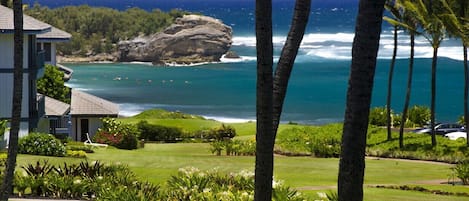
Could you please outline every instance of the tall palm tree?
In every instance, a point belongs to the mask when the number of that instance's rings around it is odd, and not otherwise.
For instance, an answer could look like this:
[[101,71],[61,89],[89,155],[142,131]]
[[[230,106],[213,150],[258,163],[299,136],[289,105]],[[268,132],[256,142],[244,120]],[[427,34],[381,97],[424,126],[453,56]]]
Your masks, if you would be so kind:
[[385,0],[360,0],[358,14],[356,22],[355,35],[352,51],[352,56],[351,71],[348,86],[343,133],[339,168],[338,185],[338,193],[340,201],[359,201],[363,200],[363,187],[365,163],[364,159],[365,155],[366,137],[373,84],[376,65],[376,61],[379,44]]
[[304,34],[310,11],[311,0],[297,0],[293,16],[292,25],[282,51],[274,78],[272,69],[273,63],[272,24],[272,4],[271,0],[256,0],[256,38],[257,60],[257,89],[256,114],[257,118],[256,147],[255,184],[255,201],[270,201],[272,197],[273,159],[273,148],[282,110],[283,102],[286,95],[286,91],[291,70]]
[[255,201],[264,201],[271,200],[272,194],[273,160],[273,150],[271,151],[273,144],[272,138],[274,137],[273,130],[273,79],[272,75],[273,55],[272,30],[272,0],[256,0],[256,42],[257,58],[256,115],[256,149],[255,172]]
[[[399,146],[401,149],[404,147],[403,136],[404,131],[405,123],[407,119],[407,115],[410,102],[410,98],[412,85],[413,71],[414,62],[415,46],[415,35],[418,34],[417,29],[417,23],[414,16],[412,16],[413,13],[406,11],[403,0],[397,0],[395,5],[394,16],[396,16],[395,19],[385,18],[384,19],[393,24],[398,26],[403,27],[403,29],[409,33],[410,37],[410,52],[409,63],[407,84],[406,93],[403,110],[401,118],[401,123],[399,131]],[[399,12],[399,14],[396,13]]]
[[431,69],[431,106],[430,125],[432,130],[431,133],[431,138],[432,146],[436,146],[437,142],[436,140],[435,125],[436,94],[436,72],[438,57],[438,50],[445,35],[445,26],[443,21],[440,16],[444,11],[443,3],[446,0],[430,0],[426,1],[420,0],[405,0],[405,6],[408,11],[413,13],[413,15],[419,23],[423,30],[423,35],[431,45],[433,49],[432,65]]
[[14,172],[16,165],[16,159],[18,148],[18,135],[20,126],[21,114],[22,99],[23,85],[23,21],[22,0],[16,0],[13,2],[14,22],[14,74],[13,97],[12,117],[10,127],[11,127],[9,139],[8,154],[6,168],[1,190],[0,195],[0,200],[8,200],[9,195],[12,190],[12,184]]
[[[450,35],[454,36],[461,39],[462,43],[463,50],[463,54],[464,76],[465,80],[464,85],[464,112],[465,128],[469,128],[469,113],[468,109],[469,89],[469,70],[468,61],[467,48],[469,44],[469,27],[466,25],[469,21],[469,2],[466,0],[450,0],[448,5],[453,12],[454,13],[444,15],[445,24]],[[469,147],[469,136],[466,136],[466,143]]]
[[386,10],[390,12],[394,19],[387,17],[382,18],[385,20],[393,26],[393,38],[394,44],[393,53],[390,65],[388,76],[387,99],[386,104],[387,118],[386,122],[387,126],[387,139],[389,142],[392,138],[391,128],[392,122],[391,104],[392,94],[392,83],[393,77],[396,58],[398,45],[398,31],[400,27],[398,22],[401,18],[401,13],[400,13],[397,0],[387,0],[385,6]]

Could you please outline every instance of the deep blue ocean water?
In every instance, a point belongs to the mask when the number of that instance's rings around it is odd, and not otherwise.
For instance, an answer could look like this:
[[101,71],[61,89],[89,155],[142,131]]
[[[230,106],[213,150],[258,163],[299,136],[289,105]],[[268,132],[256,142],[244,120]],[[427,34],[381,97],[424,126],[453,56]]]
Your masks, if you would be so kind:
[[[225,59],[218,63],[191,66],[157,67],[146,64],[127,63],[113,64],[68,64],[75,72],[68,85],[110,100],[120,104],[123,115],[132,115],[146,109],[155,107],[192,113],[227,121],[248,120],[255,119],[255,82],[256,74],[254,24],[254,0],[178,0],[166,1],[132,0],[127,1],[111,0],[96,1],[92,0],[38,0],[41,4],[53,7],[68,5],[77,5],[85,3],[94,6],[106,6],[121,10],[131,7],[138,7],[149,10],[154,9],[169,10],[176,8],[197,12],[218,18],[233,28],[234,36],[232,49],[242,56],[242,59],[232,60]],[[282,120],[316,124],[342,121],[344,111],[346,90],[350,64],[356,6],[356,0],[337,0],[318,3],[314,2],[306,34],[296,61],[288,91]],[[456,121],[463,111],[463,73],[461,48],[457,40],[445,40],[440,51],[437,80],[437,121]],[[430,105],[430,74],[432,49],[423,37],[418,37],[417,44],[413,88],[411,104]],[[386,86],[389,66],[393,45],[391,28],[384,23],[372,102],[373,106],[384,106],[386,101]],[[402,33],[399,40],[399,52],[395,75],[392,107],[397,112],[401,112],[405,93],[409,47],[409,37]],[[274,0],[274,42],[277,56],[281,48],[289,28],[294,0]]]

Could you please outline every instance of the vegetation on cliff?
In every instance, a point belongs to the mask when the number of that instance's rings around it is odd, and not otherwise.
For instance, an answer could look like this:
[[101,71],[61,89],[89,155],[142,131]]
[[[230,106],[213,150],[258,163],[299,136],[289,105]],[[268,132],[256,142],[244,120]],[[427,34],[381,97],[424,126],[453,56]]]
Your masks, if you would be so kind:
[[62,43],[58,45],[59,54],[68,55],[84,56],[95,55],[101,53],[111,53],[115,52],[117,43],[122,40],[127,40],[142,35],[148,35],[159,31],[167,27],[173,23],[175,19],[181,16],[187,12],[176,10],[172,10],[168,12],[164,12],[158,9],[153,10],[150,12],[137,8],[130,8],[124,11],[119,11],[114,9],[102,7],[91,7],[86,5],[76,6],[66,6],[53,9],[35,4],[34,6],[25,10],[26,14],[72,34],[71,42],[67,43]]

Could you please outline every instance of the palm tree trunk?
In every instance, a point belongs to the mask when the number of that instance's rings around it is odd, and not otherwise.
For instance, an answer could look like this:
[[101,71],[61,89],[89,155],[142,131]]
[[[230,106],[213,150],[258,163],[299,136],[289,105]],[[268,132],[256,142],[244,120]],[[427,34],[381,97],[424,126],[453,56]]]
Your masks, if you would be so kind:
[[433,47],[432,69],[431,76],[432,76],[431,81],[431,113],[430,117],[431,125],[431,137],[432,147],[434,147],[437,145],[435,127],[435,117],[436,97],[436,68],[437,64],[438,48]]
[[12,108],[12,118],[10,124],[11,129],[9,139],[8,154],[6,167],[1,190],[0,195],[0,200],[8,200],[9,196],[12,191],[12,184],[13,180],[14,170],[16,166],[16,159],[18,148],[18,135],[20,127],[23,86],[23,25],[22,0],[16,0],[13,5],[14,19],[14,78]]
[[277,132],[278,126],[280,122],[280,118],[282,111],[284,101],[287,91],[288,84],[291,73],[295,59],[297,55],[300,45],[304,35],[309,16],[311,4],[311,0],[297,0],[296,3],[291,26],[290,30],[288,34],[287,39],[281,53],[280,59],[279,59],[274,77],[273,94],[273,111],[274,115],[273,119],[274,127],[274,141]]
[[467,47],[464,43],[463,45],[464,65],[464,73],[465,77],[464,90],[464,115],[466,134],[466,143],[468,147],[469,145],[469,136],[467,136],[467,134],[469,127],[469,115],[468,106],[469,86],[469,69],[468,62]]
[[399,131],[399,148],[402,149],[404,148],[403,135],[404,131],[405,123],[407,119],[408,108],[409,106],[411,93],[413,73],[414,60],[415,48],[415,33],[412,32],[410,35],[411,50],[410,53],[408,74],[407,87],[405,101],[404,105],[401,119],[401,123]]
[[397,52],[398,42],[398,35],[397,30],[398,32],[398,26],[394,26],[394,46],[393,53],[390,66],[388,78],[388,82],[387,101],[386,105],[387,115],[387,139],[389,142],[392,138],[391,128],[392,122],[391,106],[392,90],[392,85],[393,75],[395,64]]
[[272,197],[273,160],[273,105],[273,77],[272,73],[273,59],[272,28],[272,0],[256,0],[256,39],[257,61],[257,81],[256,116],[257,120],[256,127],[256,150],[255,173],[255,189],[254,196],[256,201],[270,201]]
[[359,201],[363,200],[363,187],[365,163],[364,159],[365,155],[366,137],[368,125],[370,105],[376,65],[376,61],[379,44],[384,6],[385,0],[360,0],[358,14],[356,22],[355,35],[352,51],[352,56],[351,71],[348,88],[343,132],[340,159],[338,181],[338,193],[340,201]]

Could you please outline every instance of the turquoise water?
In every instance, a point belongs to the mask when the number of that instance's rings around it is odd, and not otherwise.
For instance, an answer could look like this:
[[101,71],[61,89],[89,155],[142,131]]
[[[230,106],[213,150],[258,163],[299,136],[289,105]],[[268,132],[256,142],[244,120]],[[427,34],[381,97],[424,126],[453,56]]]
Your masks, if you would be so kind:
[[[82,0],[57,1],[53,0],[38,0],[39,3],[53,7],[68,5],[88,4],[92,6],[105,6],[122,10],[131,7],[138,7],[149,10],[156,9],[169,10],[175,7],[201,13],[218,18],[233,28],[234,36],[232,50],[236,51],[242,58],[237,60],[224,60],[220,63],[216,63],[193,66],[160,67],[143,64],[69,64],[75,72],[68,85],[110,100],[120,104],[123,115],[131,115],[150,108],[162,108],[207,116],[226,121],[247,120],[255,119],[255,84],[256,58],[254,30],[254,0],[184,0],[162,1],[133,0],[129,1],[107,0],[98,1]],[[342,121],[344,112],[346,88],[350,65],[356,7],[356,0],[336,0],[334,1],[314,1],[307,30],[296,61],[287,96],[282,120],[316,124]],[[440,49],[437,80],[437,121],[455,121],[463,112],[463,73],[461,48],[457,40],[445,40]],[[430,105],[430,74],[432,50],[425,38],[419,36],[416,41],[416,63],[411,104]],[[373,106],[384,106],[386,101],[386,88],[389,63],[393,51],[392,29],[384,22],[381,38],[378,63],[372,102]],[[399,49],[394,84],[392,109],[401,112],[405,92],[409,49],[409,37],[401,32],[399,40]],[[274,44],[276,56],[280,51],[288,31],[294,0],[274,0],[273,11]],[[24,3],[36,2],[31,0]]]

